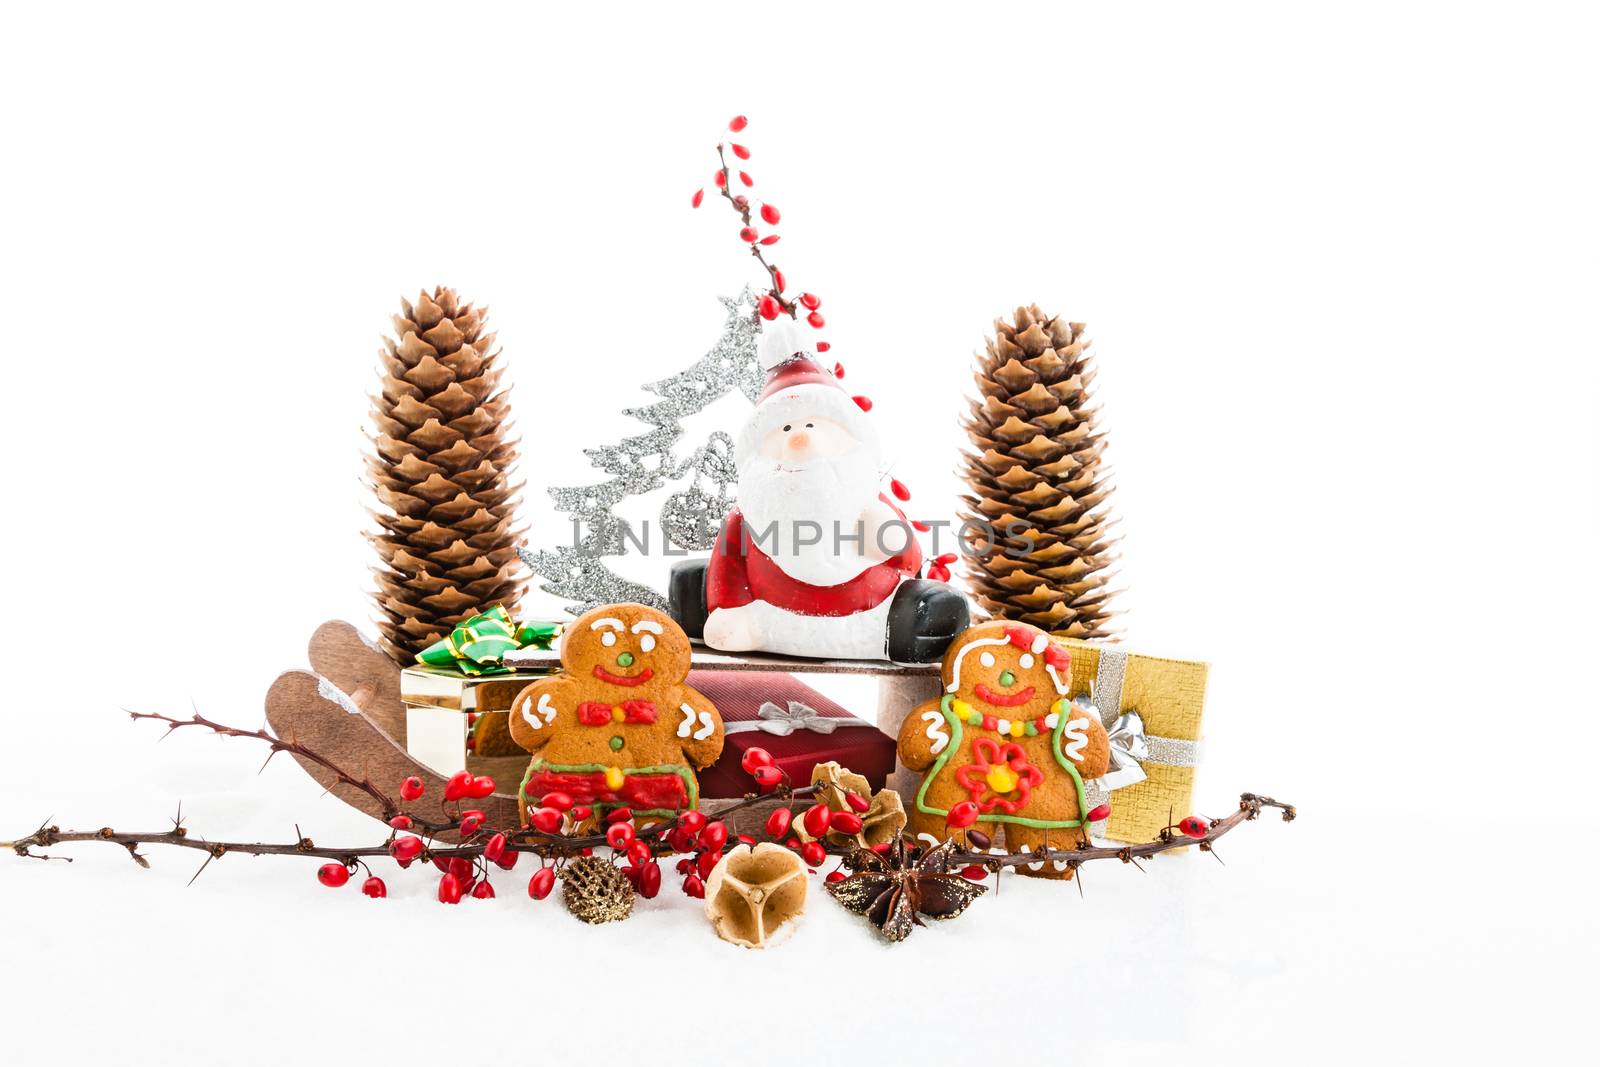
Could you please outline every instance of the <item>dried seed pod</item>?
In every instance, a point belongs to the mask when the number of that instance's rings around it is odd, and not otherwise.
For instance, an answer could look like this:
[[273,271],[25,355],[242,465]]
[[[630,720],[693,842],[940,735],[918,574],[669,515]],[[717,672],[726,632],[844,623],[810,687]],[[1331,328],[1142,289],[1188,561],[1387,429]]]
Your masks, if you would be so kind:
[[753,847],[745,845],[735,847],[712,869],[705,885],[705,910],[717,935],[723,939],[747,948],[764,948],[778,932],[803,911],[807,892],[807,880],[802,860],[791,851],[776,843],[762,843]]

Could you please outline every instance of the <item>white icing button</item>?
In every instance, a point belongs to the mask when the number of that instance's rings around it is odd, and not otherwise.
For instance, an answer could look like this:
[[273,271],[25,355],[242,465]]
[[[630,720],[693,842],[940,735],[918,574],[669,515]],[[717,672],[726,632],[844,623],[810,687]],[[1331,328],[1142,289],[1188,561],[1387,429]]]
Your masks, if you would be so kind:
[[1019,666],[1024,669],[1028,669],[1034,666],[1035,661],[1032,654],[1028,653],[1024,653],[1019,659]]
[[980,656],[980,663],[985,667],[994,667],[996,660],[992,653],[985,651]]

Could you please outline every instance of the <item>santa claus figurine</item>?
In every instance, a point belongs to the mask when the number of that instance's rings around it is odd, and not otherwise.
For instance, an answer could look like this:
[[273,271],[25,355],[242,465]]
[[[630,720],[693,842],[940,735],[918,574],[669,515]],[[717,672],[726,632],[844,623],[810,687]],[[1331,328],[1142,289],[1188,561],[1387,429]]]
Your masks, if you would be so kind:
[[951,639],[969,625],[966,599],[944,582],[921,579],[922,554],[909,520],[880,489],[885,475],[879,441],[865,409],[843,391],[834,374],[821,367],[790,321],[783,319],[766,327],[760,355],[768,374],[767,385],[735,445],[739,506],[725,517],[711,558],[676,564],[668,591],[671,613],[691,636],[723,651],[766,651],[800,656],[926,662],[940,659]]

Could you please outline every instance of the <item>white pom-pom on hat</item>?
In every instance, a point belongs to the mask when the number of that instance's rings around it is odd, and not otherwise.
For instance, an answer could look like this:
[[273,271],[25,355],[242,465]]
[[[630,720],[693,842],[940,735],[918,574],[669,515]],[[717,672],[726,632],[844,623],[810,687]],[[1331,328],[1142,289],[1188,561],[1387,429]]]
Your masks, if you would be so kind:
[[769,371],[799,356],[816,359],[814,346],[807,344],[795,320],[786,315],[780,315],[778,319],[764,325],[759,350],[759,359],[762,369]]

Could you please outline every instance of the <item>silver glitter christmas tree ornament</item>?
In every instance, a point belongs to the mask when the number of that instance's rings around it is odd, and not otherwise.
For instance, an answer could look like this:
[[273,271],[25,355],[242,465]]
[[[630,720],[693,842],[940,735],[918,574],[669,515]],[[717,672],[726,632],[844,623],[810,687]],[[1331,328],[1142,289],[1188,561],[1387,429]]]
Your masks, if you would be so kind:
[[[731,437],[718,430],[706,442],[681,462],[673,452],[684,432],[681,422],[737,388],[754,405],[766,383],[757,352],[762,323],[755,311],[757,294],[747,286],[738,298],[719,298],[728,315],[723,335],[701,359],[676,375],[642,387],[662,399],[624,412],[655,428],[617,443],[583,450],[594,466],[612,476],[608,481],[573,487],[552,487],[549,491],[558,510],[572,517],[573,543],[537,552],[521,546],[517,552],[534,573],[546,580],[541,589],[568,601],[567,610],[574,616],[600,604],[634,602],[665,609],[665,598],[654,590],[614,574],[603,559],[628,553],[624,522],[612,513],[617,504],[690,476],[690,485],[670,497],[660,512],[661,531],[678,549],[702,551],[711,548],[721,521],[733,504],[732,487],[735,480]],[[643,538],[634,530],[635,544]]]

